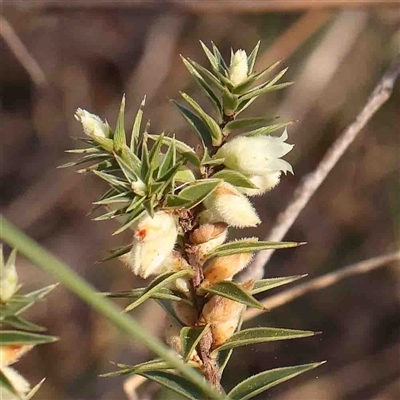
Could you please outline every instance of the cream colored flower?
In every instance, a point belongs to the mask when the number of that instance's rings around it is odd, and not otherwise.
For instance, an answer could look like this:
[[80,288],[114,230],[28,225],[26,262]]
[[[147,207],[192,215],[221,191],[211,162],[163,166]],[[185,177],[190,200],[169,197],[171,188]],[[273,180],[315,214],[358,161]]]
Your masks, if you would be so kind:
[[204,201],[205,207],[210,211],[212,219],[216,222],[221,221],[231,226],[240,228],[249,227],[253,227],[257,225],[261,222],[257,214],[249,200],[233,186],[225,182],[217,187],[212,194],[207,197]]
[[75,114],[75,119],[81,122],[83,129],[85,134],[91,137],[96,137],[107,138],[109,135],[109,129],[108,125],[103,122],[97,115],[89,113],[88,111],[78,108]]
[[293,146],[284,142],[289,138],[286,129],[281,136],[277,137],[261,135],[252,137],[240,136],[232,140],[221,147],[216,154],[216,158],[224,158],[224,165],[230,168],[249,176],[263,176],[275,173],[281,171],[285,173],[289,171],[293,173],[291,165],[280,158],[290,152]]
[[157,211],[152,219],[147,214],[138,221],[134,228],[133,242],[131,251],[119,258],[129,266],[135,274],[145,278],[154,274],[159,274],[165,271],[163,264],[167,258],[172,253],[178,234],[175,218],[170,214],[163,211]]
[[244,50],[238,50],[232,55],[231,60],[229,68],[229,78],[232,83],[236,86],[243,82],[243,81],[247,79],[248,75],[248,68],[247,55]]
[[277,186],[280,181],[281,171],[275,171],[277,172],[267,173],[264,175],[255,175],[249,178],[250,181],[257,186],[257,189],[253,188],[242,188],[244,187],[239,188],[240,192],[249,196],[256,196],[261,195]]
[[0,301],[4,303],[8,301],[14,294],[18,288],[18,277],[15,264],[12,262],[8,262],[1,266],[0,275]]

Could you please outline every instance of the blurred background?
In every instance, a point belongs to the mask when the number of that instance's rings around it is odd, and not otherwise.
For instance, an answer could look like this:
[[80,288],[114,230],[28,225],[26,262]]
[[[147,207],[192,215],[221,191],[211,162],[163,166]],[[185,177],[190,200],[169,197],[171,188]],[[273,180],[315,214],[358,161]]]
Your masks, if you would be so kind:
[[[259,71],[281,57],[289,68],[286,79],[295,81],[296,85],[263,97],[246,111],[247,116],[281,115],[281,119],[298,121],[289,130],[289,142],[296,145],[287,158],[294,166],[295,175],[286,177],[278,188],[255,202],[265,224],[256,229],[237,232],[232,236],[266,235],[303,176],[312,171],[340,132],[353,120],[400,47],[400,5],[394,1],[262,1],[121,1],[26,0],[3,2],[1,25],[1,204],[4,215],[81,274],[100,291],[117,291],[145,285],[117,261],[95,264],[110,249],[128,243],[129,234],[111,237],[116,222],[93,222],[87,214],[92,204],[104,191],[105,185],[93,177],[76,174],[72,169],[55,169],[71,159],[63,151],[77,146],[71,136],[81,136],[80,126],[72,117],[77,107],[89,110],[114,124],[122,94],[127,96],[127,121],[130,125],[144,94],[148,95],[145,117],[152,120],[152,132],[171,131],[194,146],[197,139],[168,100],[183,90],[205,105],[204,98],[179,59],[180,53],[206,65],[199,41],[214,41],[228,59],[231,47],[251,50],[261,38],[260,55],[255,69]],[[392,263],[374,271],[348,279],[326,289],[311,293],[247,323],[248,327],[262,325],[323,331],[321,336],[249,347],[235,351],[224,377],[224,385],[229,388],[243,378],[270,368],[327,360],[326,365],[275,388],[258,399],[297,400],[400,399],[400,277],[398,264]],[[397,83],[393,95],[361,133],[286,235],[286,240],[307,241],[309,245],[275,253],[266,270],[266,277],[309,273],[310,278],[395,249],[399,247],[399,87]],[[49,333],[61,337],[58,343],[37,347],[16,366],[34,384],[46,375],[47,379],[36,400],[125,400],[122,378],[104,379],[96,376],[114,369],[109,360],[130,364],[148,360],[151,356],[141,345],[129,341],[72,294],[59,287],[27,314],[33,322],[49,327]],[[133,312],[150,333],[163,334],[163,311],[151,300]],[[54,280],[20,256],[17,265],[26,292],[46,285]],[[164,391],[153,394],[156,399],[179,398]]]

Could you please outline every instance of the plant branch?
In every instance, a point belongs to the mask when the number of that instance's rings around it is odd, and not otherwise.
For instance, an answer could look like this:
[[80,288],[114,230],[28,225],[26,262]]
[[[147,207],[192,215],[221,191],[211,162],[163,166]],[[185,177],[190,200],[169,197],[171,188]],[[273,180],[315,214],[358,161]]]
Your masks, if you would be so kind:
[[[311,198],[323,182],[347,149],[368,122],[380,108],[389,98],[392,92],[394,84],[400,73],[400,55],[398,55],[389,68],[384,74],[370,96],[366,104],[354,120],[341,134],[324,156],[315,170],[304,178],[296,190],[292,200],[283,212],[279,214],[275,225],[265,240],[272,241],[281,241],[293,224],[301,212],[306,206]],[[246,270],[241,279],[244,281],[250,279],[261,279],[264,274],[264,266],[269,260],[273,254],[273,250],[258,253],[255,258],[251,266]]]
[[175,352],[172,351],[155,337],[153,337],[132,318],[125,314],[111,302],[95,291],[93,287],[87,283],[75,272],[44,249],[37,243],[20,231],[5,219],[1,216],[0,223],[0,238],[17,249],[39,267],[53,275],[67,287],[76,294],[94,309],[104,316],[109,319],[112,324],[145,346],[151,351],[169,363],[181,373],[185,377],[201,389],[202,391],[213,399],[223,399],[226,398],[204,381],[202,377],[194,370],[186,365],[177,357]]
[[6,43],[14,55],[24,68],[28,74],[36,86],[44,86],[47,82],[45,74],[37,62],[29,52],[25,45],[22,42],[11,25],[4,17],[0,17],[0,34],[3,39]]
[[[268,298],[261,302],[266,309],[271,310],[286,304],[308,293],[328,287],[337,283],[346,278],[371,271],[377,268],[382,267],[393,261],[400,261],[400,251],[391,253],[361,261],[357,263],[348,266],[321,276],[310,281],[296,286]],[[251,309],[246,312],[243,320],[247,321],[259,315],[264,312],[263,310]]]

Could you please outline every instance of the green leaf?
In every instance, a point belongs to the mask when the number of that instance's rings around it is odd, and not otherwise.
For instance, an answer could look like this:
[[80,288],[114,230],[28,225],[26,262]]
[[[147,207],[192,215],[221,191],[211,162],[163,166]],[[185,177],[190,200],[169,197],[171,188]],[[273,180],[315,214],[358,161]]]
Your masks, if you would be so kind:
[[235,186],[249,188],[257,188],[257,186],[252,183],[246,176],[237,171],[228,169],[224,169],[212,175],[212,178],[216,178],[221,179]]
[[251,130],[266,126],[269,123],[274,120],[278,118],[279,117],[269,118],[261,117],[257,117],[255,118],[248,118],[238,119],[228,122],[225,126],[223,130],[224,135],[225,134],[229,133],[234,130],[240,129]]
[[251,105],[257,98],[257,96],[250,99],[242,101],[239,102],[239,105],[235,113],[236,117],[237,116]]
[[128,195],[132,193],[129,191],[123,191],[125,192],[115,194],[108,197],[106,197],[100,200],[93,203],[93,204],[97,205],[101,205],[114,204],[132,202],[132,198]]
[[62,165],[56,167],[59,169],[66,168],[83,164],[84,163],[93,161],[104,160],[110,157],[110,153],[96,153],[94,154],[90,154],[86,155],[82,158],[76,161],[68,162]]
[[124,95],[121,102],[120,110],[114,135],[114,147],[113,145],[114,150],[118,153],[126,144],[125,123],[124,124],[125,106],[125,95]]
[[129,188],[129,185],[127,181],[110,174],[108,174],[104,172],[94,170],[93,173],[102,179],[114,186],[117,186],[125,188]]
[[181,56],[181,59],[191,75],[193,76],[199,86],[204,92],[207,97],[217,113],[218,117],[221,118],[222,114],[222,105],[220,101],[213,91],[208,83],[199,73],[188,60]]
[[[175,139],[174,137],[163,137],[163,144],[164,144],[170,148],[171,148],[173,142],[174,142],[176,147],[176,151],[195,166],[199,166],[200,165],[200,161],[197,155],[193,149],[185,143]],[[153,140],[157,140],[158,139],[160,135],[148,135],[149,138]]]
[[215,44],[211,41],[212,46],[214,55],[219,67],[219,72],[227,74],[229,70],[229,68],[226,63],[219,50]]
[[271,133],[291,125],[294,123],[290,121],[289,122],[281,123],[263,127],[244,133],[244,135],[242,136],[252,137],[256,136],[267,135]]
[[40,344],[53,342],[59,340],[58,338],[51,336],[33,333],[27,332],[7,330],[8,331],[0,331],[0,342],[2,346],[7,345],[13,345],[34,344]]
[[260,293],[280,286],[291,283],[299,279],[306,277],[308,275],[296,275],[298,276],[281,277],[264,279],[256,281],[253,288],[251,292],[252,295]]
[[259,73],[251,75],[243,82],[239,85],[232,89],[232,92],[236,94],[246,94],[246,93],[253,83],[259,79],[260,79],[266,75],[279,65],[281,63],[281,59]]
[[115,365],[121,369],[119,370],[104,374],[101,374],[100,377],[106,378],[111,377],[142,373],[152,371],[156,371],[166,369],[171,369],[171,365],[163,360],[161,359],[152,360],[132,366],[127,365],[123,364],[115,363]]
[[264,309],[263,305],[237,283],[230,281],[222,281],[211,286],[207,288],[201,288],[200,290],[227,298],[234,301],[241,303],[249,307],[260,309]]
[[[12,383],[5,375],[2,370],[1,368],[0,371],[0,394],[3,394],[4,393],[2,389],[4,388],[5,390],[15,396],[15,400],[16,399],[18,399],[22,400],[22,398],[18,392],[14,387]],[[6,395],[7,396],[8,392]],[[14,397],[12,397],[13,398],[14,400]]]
[[[151,298],[156,299],[164,299],[174,301],[182,301],[188,304],[191,304],[190,300],[188,300],[184,294],[176,290],[169,289],[164,287],[155,292],[152,293]],[[105,297],[116,298],[123,298],[136,299],[142,296],[145,292],[147,288],[139,288],[130,290],[112,293],[104,293]]]
[[149,168],[146,175],[145,179],[146,183],[151,184],[154,180],[154,175],[153,177],[154,172],[160,165],[160,161],[161,147],[163,143],[163,140],[164,136],[162,133],[155,142],[151,149],[150,153],[149,154]]
[[114,154],[115,160],[116,160],[121,169],[121,170],[126,178],[129,182],[129,183],[136,182],[139,178],[137,174],[134,169],[134,167],[130,165],[121,157],[115,153]]
[[184,362],[188,362],[193,352],[203,336],[207,333],[209,329],[209,325],[201,327],[185,327],[181,329],[180,333],[180,337],[183,359],[184,357]]
[[31,400],[33,397],[39,390],[46,379],[47,378],[43,378],[42,380],[31,389],[24,399],[25,400]]
[[241,382],[228,393],[228,397],[232,400],[246,400],[252,398],[270,388],[297,376],[305,372],[315,368],[323,364],[324,362],[319,363],[315,363],[296,366],[280,368],[262,372],[247,379]]
[[155,293],[159,292],[159,289],[164,288],[177,279],[185,276],[189,276],[193,274],[193,271],[189,270],[183,270],[176,272],[169,272],[159,276],[154,280],[150,284],[146,289],[142,296],[125,308],[125,312],[131,311],[138,306],[148,299]]
[[217,146],[221,145],[222,141],[222,135],[221,130],[217,122],[211,117],[206,113],[204,111],[201,107],[195,100],[185,93],[180,92],[181,95],[190,106],[196,111],[197,115],[203,122],[206,126],[211,136],[212,140],[212,145]]
[[203,147],[207,147],[211,148],[213,146],[212,142],[211,135],[207,126],[198,116],[191,111],[174,100],[171,100],[173,104],[177,107],[179,111],[186,120],[198,134],[201,141],[203,145]]
[[218,179],[201,179],[187,186],[179,192],[179,197],[189,200],[190,202],[188,206],[190,208],[194,207],[200,203],[212,193],[222,181]]
[[251,53],[248,57],[247,64],[248,62],[248,74],[252,74],[259,49],[260,45],[260,39]]
[[208,396],[195,385],[183,377],[170,372],[164,371],[148,371],[150,372],[139,373],[144,377],[157,383],[191,400],[195,400],[204,399]]
[[128,218],[123,225],[112,234],[114,236],[120,234],[131,226],[141,218],[145,211],[144,205],[140,205],[132,211]]
[[146,97],[145,95],[138,110],[138,111],[133,125],[131,137],[131,141],[130,148],[132,152],[135,152],[137,148],[139,139],[141,124],[142,119],[145,105]]
[[215,248],[211,253],[207,255],[207,259],[214,257],[218,257],[236,254],[241,253],[245,253],[259,251],[264,250],[279,249],[297,247],[306,243],[302,242],[277,242],[261,241],[255,242],[243,240],[240,241],[230,242],[221,245]]
[[46,331],[47,329],[43,327],[28,321],[20,317],[16,316],[6,316],[1,322],[0,320],[0,324],[9,326],[17,329],[29,331],[40,332]]
[[224,344],[213,350],[212,355],[213,355],[220,351],[253,344],[274,341],[293,339],[305,337],[314,336],[316,332],[309,331],[274,328],[269,328],[260,327],[256,328],[251,328],[242,330],[232,335]]
[[150,167],[150,163],[149,154],[147,143],[148,135],[144,132],[143,136],[141,152],[141,168],[140,175],[141,177],[145,177]]
[[103,262],[108,261],[113,259],[118,258],[123,255],[129,253],[132,247],[132,244],[128,244],[130,245],[123,246],[116,249],[110,251],[111,254],[107,257],[101,260],[101,262]]
[[114,144],[113,140],[109,138],[105,138],[98,136],[97,135],[94,139],[94,141],[102,147],[102,149],[106,150],[106,151],[111,153],[112,152],[114,148]]
[[189,168],[185,167],[180,167],[176,174],[175,175],[175,179],[177,182],[186,183],[190,183],[195,181],[196,179],[195,175],[194,174]]
[[187,58],[187,60],[198,73],[203,77],[210,87],[214,88],[214,87],[222,91],[224,90],[224,87],[215,75],[201,65],[194,61],[189,58]]
[[217,60],[215,56],[201,40],[200,43],[213,69],[218,71],[219,69],[218,61]]

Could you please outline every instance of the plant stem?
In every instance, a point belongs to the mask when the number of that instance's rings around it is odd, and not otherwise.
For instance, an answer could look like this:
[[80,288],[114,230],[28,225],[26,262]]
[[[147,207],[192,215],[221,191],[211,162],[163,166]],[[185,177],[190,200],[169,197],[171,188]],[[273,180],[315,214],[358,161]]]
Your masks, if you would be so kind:
[[4,218],[0,216],[0,238],[17,249],[35,264],[51,274],[98,312],[110,320],[113,325],[137,340],[157,355],[169,363],[175,368],[185,377],[207,394],[211,399],[225,399],[226,397],[216,391],[212,386],[207,384],[199,374],[193,369],[184,364],[176,355],[175,353],[156,338],[152,336],[138,324],[136,320],[120,312],[122,311],[111,302],[95,291],[95,289],[84,280],[75,272],[69,267],[48,252],[37,243],[15,227]]

